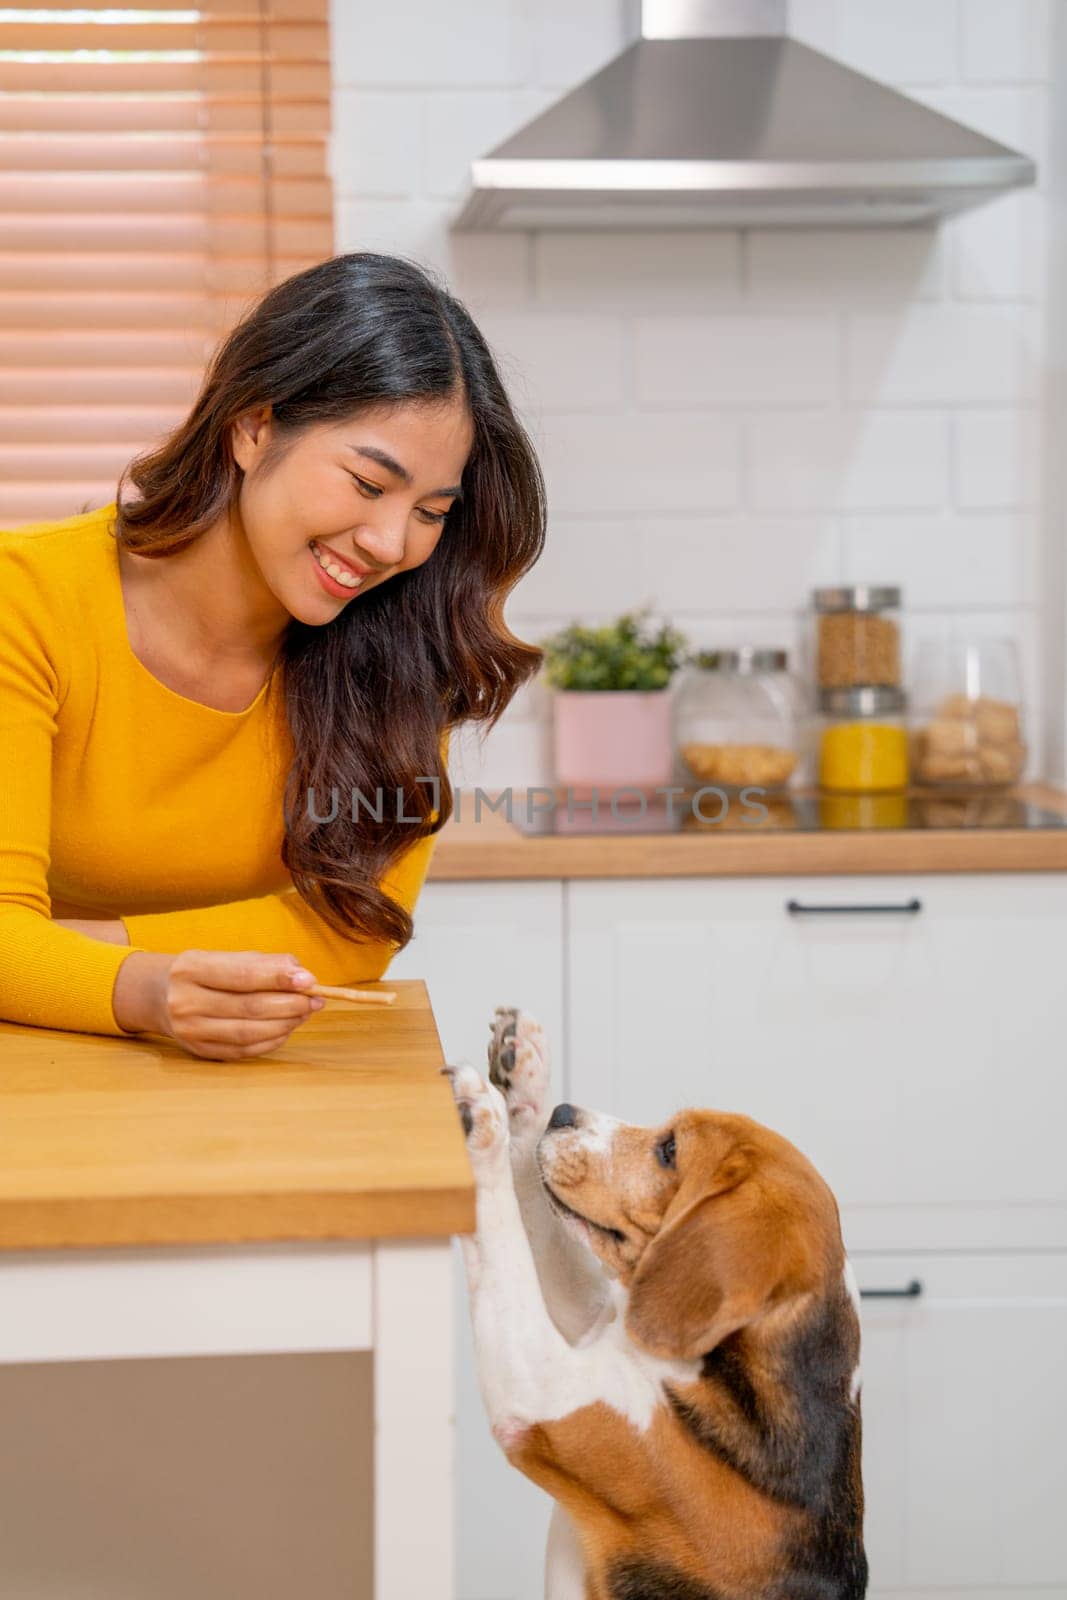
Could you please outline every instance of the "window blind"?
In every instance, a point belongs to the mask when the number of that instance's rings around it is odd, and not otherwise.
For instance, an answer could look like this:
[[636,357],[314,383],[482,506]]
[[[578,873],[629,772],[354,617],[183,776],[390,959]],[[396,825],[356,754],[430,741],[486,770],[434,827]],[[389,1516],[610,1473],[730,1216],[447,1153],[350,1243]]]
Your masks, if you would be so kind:
[[150,9],[88,6],[53,0],[45,8],[5,9],[0,1],[0,527],[70,515],[113,499],[119,474],[130,458],[176,425],[193,402],[213,347],[265,288],[333,253],[332,188],[329,177],[330,83],[328,0],[204,0],[194,9],[178,0],[154,0]]

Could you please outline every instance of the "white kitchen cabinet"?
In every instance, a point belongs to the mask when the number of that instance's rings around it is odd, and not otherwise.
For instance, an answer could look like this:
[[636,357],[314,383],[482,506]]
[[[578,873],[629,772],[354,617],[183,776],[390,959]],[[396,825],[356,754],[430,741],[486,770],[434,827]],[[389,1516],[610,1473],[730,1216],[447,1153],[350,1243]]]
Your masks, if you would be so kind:
[[[568,885],[570,1097],[634,1122],[657,1123],[684,1106],[699,1105],[744,1112],[780,1131],[813,1159],[839,1197],[850,1247],[1067,1247],[1067,1175],[1062,1132],[1067,1116],[1067,984],[1063,981],[1067,874],[992,874],[911,878],[703,879],[574,882]],[[809,907],[921,907],[917,909],[825,911]]]
[[455,1063],[465,1059],[483,1072],[486,1068],[489,1025],[496,1005],[515,1005],[530,1012],[542,1022],[554,1051],[554,1063],[560,1082],[564,1033],[563,1010],[563,885],[558,881],[428,882],[416,903],[416,936],[389,966],[387,977],[423,979],[427,985],[446,1060]]
[[[872,1600],[1064,1600],[1067,1595],[1067,1471],[1061,1443],[1067,1417],[1067,1165],[1062,1154],[1067,1095],[1067,984],[1064,980],[1067,874],[985,874],[869,877],[729,878],[428,883],[418,904],[418,937],[390,971],[427,979],[447,1058],[483,1064],[493,1006],[517,1003],[544,1022],[555,1059],[554,1095],[648,1124],[687,1104],[740,1110],[782,1131],[813,1158],[841,1199],[844,1231],[862,1287],[892,1289],[920,1280],[919,1298],[863,1300],[864,1468]],[[460,1600],[539,1600],[549,1500],[506,1464],[489,1433],[475,1377],[466,1300],[457,1250],[459,1585]],[[789,913],[788,905],[910,905],[921,910]]]
[[1067,1163],[1063,1158],[1067,992],[1062,976],[1067,877],[1055,873],[906,877],[580,881],[567,886],[569,1098],[639,1123],[657,1123],[682,1106],[703,1105],[745,1112],[786,1134],[812,1158],[839,1195],[845,1235],[862,1287],[894,1290],[921,1281],[921,1296],[863,1300],[864,1471],[872,1600],[1065,1600],[1067,1548],[1062,1519],[1067,1483],[1062,1437],[1067,1415]]
[[[497,1005],[515,1005],[532,1013],[544,1026],[554,1053],[556,1097],[562,1100],[562,1055],[564,1039],[562,886],[558,881],[426,883],[417,905],[415,940],[391,963],[388,976],[421,978],[426,982],[446,1060],[455,1063],[465,1059],[485,1074],[490,1020]],[[509,1464],[490,1433],[477,1380],[462,1258],[457,1244],[454,1249],[457,1385],[456,1404],[457,1600],[542,1600],[544,1554],[551,1506],[550,1498]]]
[[918,1299],[863,1299],[862,1366],[863,1464],[866,1500],[865,1541],[871,1572],[870,1600],[926,1596],[1058,1598],[1067,1595],[1067,1544],[1063,1521],[1067,1500],[1067,1458],[1062,1443],[1067,1414],[1067,1254],[932,1255],[855,1253],[852,1258],[861,1289],[896,1289],[915,1279],[923,1285]]

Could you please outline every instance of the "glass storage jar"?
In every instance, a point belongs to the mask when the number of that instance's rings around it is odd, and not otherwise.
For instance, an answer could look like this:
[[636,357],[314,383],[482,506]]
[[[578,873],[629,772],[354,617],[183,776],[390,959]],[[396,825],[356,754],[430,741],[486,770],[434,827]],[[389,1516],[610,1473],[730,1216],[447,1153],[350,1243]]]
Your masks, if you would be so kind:
[[782,790],[794,775],[800,758],[798,731],[798,693],[785,650],[747,646],[699,652],[679,684],[675,713],[675,737],[681,780],[729,790],[757,787],[769,790]]
[[922,641],[916,651],[912,740],[912,771],[916,784],[960,790],[980,790],[1006,787],[1020,780],[1027,760],[1019,660],[1013,639],[990,637],[968,641],[952,638]]
[[818,697],[819,717],[816,725],[819,785],[825,791],[858,794],[871,794],[906,790],[908,780],[908,735],[905,716],[906,698],[902,689],[886,686],[860,686],[849,688],[822,689]]
[[901,588],[887,585],[858,585],[850,587],[816,589],[812,595],[815,615],[814,678],[819,690],[870,686],[901,686],[900,608]]

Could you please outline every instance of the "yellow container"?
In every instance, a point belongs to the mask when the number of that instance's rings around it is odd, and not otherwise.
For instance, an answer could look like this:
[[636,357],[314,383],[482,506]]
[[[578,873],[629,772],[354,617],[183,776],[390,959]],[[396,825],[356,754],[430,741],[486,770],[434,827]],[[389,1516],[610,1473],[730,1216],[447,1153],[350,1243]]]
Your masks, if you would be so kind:
[[819,740],[819,784],[826,791],[860,794],[885,793],[905,790],[908,782],[908,736],[904,721],[905,697],[900,689],[867,686],[849,689],[823,690],[819,696],[824,722]]

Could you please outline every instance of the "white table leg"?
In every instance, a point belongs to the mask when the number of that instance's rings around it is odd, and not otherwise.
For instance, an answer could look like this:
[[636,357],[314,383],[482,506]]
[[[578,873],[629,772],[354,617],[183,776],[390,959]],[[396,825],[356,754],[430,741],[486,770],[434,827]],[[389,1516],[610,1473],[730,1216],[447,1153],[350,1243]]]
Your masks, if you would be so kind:
[[447,1239],[378,1241],[374,1248],[373,1318],[375,1426],[375,1600],[454,1600],[454,1403],[453,1270],[451,1242]]

